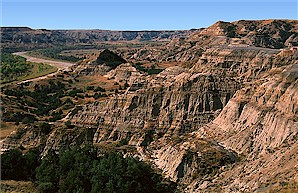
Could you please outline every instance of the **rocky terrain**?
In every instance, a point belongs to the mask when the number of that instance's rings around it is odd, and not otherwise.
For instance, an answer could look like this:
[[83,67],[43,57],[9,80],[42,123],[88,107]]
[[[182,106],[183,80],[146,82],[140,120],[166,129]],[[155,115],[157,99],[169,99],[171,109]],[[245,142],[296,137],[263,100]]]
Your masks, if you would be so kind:
[[[3,140],[2,148],[9,148],[21,144],[25,147],[39,147],[45,155],[49,149],[59,150],[63,147],[76,144],[91,143],[100,147],[113,143],[127,141],[121,150],[125,154],[135,155],[148,162],[161,171],[163,175],[179,183],[181,192],[255,192],[298,191],[298,88],[298,54],[297,47],[298,21],[278,20],[218,22],[206,29],[191,33],[188,37],[174,39],[163,48],[144,48],[133,54],[129,53],[124,54],[124,60],[111,68],[100,56],[94,62],[77,64],[73,69],[73,73],[90,76],[100,72],[107,79],[117,82],[126,81],[130,86],[122,93],[116,93],[107,98],[76,106],[62,121],[70,121],[73,128],[59,127],[59,121],[49,135],[41,135],[30,125]],[[133,59],[146,60],[148,58],[156,62],[179,62],[178,64],[167,68],[158,74],[150,75],[137,69],[129,61]]]
[[247,48],[252,47],[253,49],[263,48],[269,48],[278,49],[286,47],[293,47],[297,46],[298,39],[297,38],[297,21],[283,20],[267,20],[253,21],[241,20],[234,22],[227,22],[219,21],[207,28],[191,33],[187,38],[183,37],[172,40],[169,44],[162,48],[154,49],[142,49],[132,56],[139,59],[148,57],[152,60],[161,61],[176,61],[185,62],[194,61],[199,58],[204,50],[211,47],[226,48]]
[[28,49],[36,48],[37,47],[41,48],[45,48],[49,46],[59,45],[61,46],[79,44],[95,44],[100,42],[109,41],[168,41],[174,38],[183,37],[188,35],[197,30],[187,30],[165,31],[121,31],[101,30],[97,29],[91,30],[56,30],[36,29],[32,29],[28,27],[1,27],[1,44],[3,44],[3,47],[10,48],[16,45],[23,48]]

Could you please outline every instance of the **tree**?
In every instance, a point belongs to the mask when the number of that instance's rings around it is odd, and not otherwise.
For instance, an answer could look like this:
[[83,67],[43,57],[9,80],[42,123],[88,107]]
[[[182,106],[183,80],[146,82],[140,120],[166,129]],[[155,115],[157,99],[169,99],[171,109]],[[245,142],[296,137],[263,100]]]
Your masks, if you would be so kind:
[[40,165],[40,161],[41,161],[39,156],[39,152],[35,150],[30,150],[23,156],[25,161],[24,166],[25,178],[29,180],[35,180],[35,179],[36,171],[35,173],[36,168]]
[[65,126],[68,128],[72,128],[73,126],[69,120],[65,122]]
[[129,84],[126,82],[125,81],[124,88],[125,89],[129,87]]
[[38,128],[39,126],[39,128],[41,132],[42,133],[46,135],[50,133],[52,131],[51,126],[51,125],[46,122],[40,122]]
[[23,124],[27,124],[35,122],[34,121],[34,119],[30,118],[32,117],[26,116],[22,121]]
[[45,192],[52,191],[56,191],[58,190],[59,176],[58,170],[59,162],[58,156],[54,151],[50,150],[47,155],[42,161],[39,167],[36,168],[36,183],[38,184],[38,188],[46,188],[48,189],[44,190]]
[[23,167],[24,159],[22,155],[22,152],[18,149],[10,149],[12,150],[5,151],[1,156],[1,166],[2,172],[1,170],[2,177],[1,175],[2,179],[21,180],[25,178]]
[[21,151],[18,149],[12,149],[5,152],[1,155],[1,169],[2,179],[13,180],[34,180],[35,178],[35,169],[39,166],[40,162],[40,160],[39,155],[37,151],[30,150],[25,154],[23,155]]

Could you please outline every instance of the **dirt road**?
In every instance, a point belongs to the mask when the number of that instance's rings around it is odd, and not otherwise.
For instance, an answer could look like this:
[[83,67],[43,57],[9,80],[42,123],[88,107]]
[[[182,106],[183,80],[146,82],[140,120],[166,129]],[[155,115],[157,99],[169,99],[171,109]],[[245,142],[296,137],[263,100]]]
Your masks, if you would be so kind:
[[58,71],[54,72],[55,73],[47,74],[47,75],[36,78],[34,78],[22,81],[17,84],[33,81],[36,81],[48,78],[49,77],[51,77],[55,75],[60,71],[64,71],[69,69],[70,66],[74,65],[74,63],[64,62],[51,60],[39,58],[37,58],[30,56],[26,55],[27,52],[16,52],[18,53],[14,53],[14,55],[18,55],[23,57],[27,59],[27,61],[38,63],[42,63],[49,64],[49,65],[54,66],[58,68]]

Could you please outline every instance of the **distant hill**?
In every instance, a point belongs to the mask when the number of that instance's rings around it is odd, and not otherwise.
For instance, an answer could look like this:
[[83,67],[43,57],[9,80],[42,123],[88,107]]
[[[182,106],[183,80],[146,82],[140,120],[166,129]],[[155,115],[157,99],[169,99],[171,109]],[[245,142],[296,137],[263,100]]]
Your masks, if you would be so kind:
[[32,31],[34,30],[28,27],[1,27],[1,32],[6,33],[22,32],[28,31]]
[[2,37],[1,42],[4,47],[8,47],[12,44],[19,44],[31,46],[52,45],[63,45],[67,44],[88,43],[92,43],[106,41],[130,41],[134,40],[143,41],[163,41],[170,40],[174,38],[182,37],[187,36],[195,30],[184,30],[162,31],[119,31],[101,30],[97,29],[93,30],[55,30],[37,29],[33,29],[26,27],[1,27],[1,35]]
[[241,38],[241,41],[246,44],[253,45],[260,47],[275,48],[281,48],[287,46],[298,46],[298,20],[278,20],[272,19],[270,20],[241,20],[233,22],[229,22],[219,21],[205,29],[177,30],[142,31],[118,31],[94,29],[95,30],[58,30],[36,29],[32,29],[28,27],[1,27],[1,43],[4,48],[17,44],[29,47],[46,47],[49,45],[82,44],[89,44],[106,41],[131,41],[135,40],[140,41],[169,41],[176,38],[187,37],[192,37],[193,40],[200,41],[201,38],[197,39],[195,38],[204,36],[205,40],[207,36],[224,36],[230,38]]

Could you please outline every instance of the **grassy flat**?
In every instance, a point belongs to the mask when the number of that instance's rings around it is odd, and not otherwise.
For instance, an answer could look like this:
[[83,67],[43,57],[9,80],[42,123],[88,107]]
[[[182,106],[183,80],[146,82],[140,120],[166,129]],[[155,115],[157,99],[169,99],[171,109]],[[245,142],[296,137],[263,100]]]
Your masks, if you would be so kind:
[[50,74],[55,72],[59,69],[56,67],[52,66],[48,64],[40,63],[29,62],[27,63],[33,66],[33,67],[29,72],[24,75],[17,77],[17,79],[9,82],[1,80],[0,83],[3,86],[9,84],[17,83],[18,82],[31,79],[36,78]]
[[21,81],[35,78],[49,74],[57,71],[58,69],[58,68],[47,64],[41,63],[33,63],[31,61],[31,64],[33,64],[33,69],[30,71],[32,72],[31,74],[19,77],[19,79],[17,80]]

